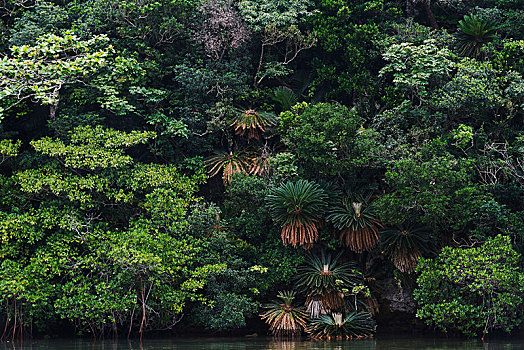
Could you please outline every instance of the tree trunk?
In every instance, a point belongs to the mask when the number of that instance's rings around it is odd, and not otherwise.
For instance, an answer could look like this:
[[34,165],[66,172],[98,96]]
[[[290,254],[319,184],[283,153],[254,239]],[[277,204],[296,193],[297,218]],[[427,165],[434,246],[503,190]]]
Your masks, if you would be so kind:
[[422,2],[422,6],[424,10],[426,17],[429,23],[432,28],[438,30],[439,28],[438,24],[434,15],[431,9],[431,5],[430,0],[423,0]]
[[406,15],[409,17],[414,17],[415,15],[415,0],[407,0],[406,3]]
[[434,29],[438,29],[439,27],[435,17],[431,9],[431,0],[406,0],[406,15],[409,17],[415,17],[417,14],[417,3],[421,5],[427,20],[430,26]]
[[58,105],[58,103],[55,104],[50,106],[50,115],[49,113],[51,123],[53,123],[54,125],[55,121],[56,112]]

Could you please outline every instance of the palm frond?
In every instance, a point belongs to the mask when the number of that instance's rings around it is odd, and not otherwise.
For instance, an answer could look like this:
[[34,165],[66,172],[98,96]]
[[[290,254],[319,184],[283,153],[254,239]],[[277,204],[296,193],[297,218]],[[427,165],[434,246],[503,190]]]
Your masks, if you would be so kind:
[[276,118],[273,114],[269,113],[256,111],[252,109],[247,110],[243,110],[237,109],[237,112],[234,117],[230,126],[234,127],[235,133],[238,135],[243,136],[247,133],[248,138],[254,138],[258,139],[260,135],[260,132],[265,132],[266,128],[269,126],[276,124]]
[[344,294],[340,291],[343,289],[352,289],[359,281],[360,274],[355,269],[355,265],[351,263],[339,263],[340,254],[333,258],[322,251],[321,256],[311,255],[308,257],[304,266],[300,266],[297,270],[296,288],[300,291],[307,293],[306,306],[311,318],[317,318],[320,313],[324,314],[330,311],[341,309],[344,305]]
[[250,160],[250,166],[249,173],[253,175],[260,176],[264,176],[269,174],[270,170],[270,161],[271,157],[268,153],[262,152],[262,153],[254,155]]
[[281,85],[273,90],[272,99],[280,104],[282,111],[286,111],[291,109],[298,101],[296,94],[290,89]]
[[335,290],[337,291],[342,288],[346,288],[350,289],[358,283],[360,275],[355,269],[357,267],[352,263],[339,263],[340,254],[333,259],[331,255],[326,254],[322,251],[320,257],[316,255],[309,255],[305,262],[305,266],[300,266],[297,270],[297,278],[296,285],[297,289],[310,295],[325,295]]
[[497,27],[493,21],[485,20],[476,15],[466,15],[463,20],[460,20],[458,24],[458,30],[455,36],[457,43],[457,48],[462,56],[466,56],[475,58],[479,58],[483,55],[482,48],[484,44],[494,39]]
[[414,272],[418,262],[418,258],[433,251],[433,243],[431,240],[431,236],[427,227],[421,226],[402,225],[395,228],[390,228],[382,231],[381,238],[381,244],[384,254],[390,258],[397,269],[403,272],[411,273]]
[[326,201],[327,197],[318,184],[304,180],[300,180],[296,182],[288,182],[272,190],[267,197],[268,204],[273,220],[282,226],[281,234],[284,245],[291,244],[294,248],[298,245],[307,246],[315,242],[318,238],[318,225],[324,214],[326,207]]
[[289,335],[301,333],[305,327],[307,322],[307,315],[303,307],[296,307],[291,304],[296,294],[292,291],[285,291],[279,293],[277,296],[281,301],[274,301],[263,307],[268,310],[260,315],[263,320],[268,324],[273,335]]
[[309,295],[306,299],[306,311],[309,315],[311,319],[317,318],[322,314],[326,314],[330,311],[323,306],[322,299],[320,295]]
[[351,250],[359,253],[372,250],[378,242],[379,238],[379,228],[382,226],[373,206],[370,202],[371,195],[364,197],[360,195],[350,196],[344,198],[341,206],[336,207],[330,215],[328,215],[327,220],[332,223],[336,228],[340,230],[340,240],[342,244],[346,246]]
[[306,329],[312,338],[319,339],[345,339],[371,337],[375,329],[375,323],[372,318],[371,314],[363,312],[351,312],[345,317],[340,313],[334,313],[327,315],[320,315],[320,317],[312,320],[310,324]]
[[236,173],[248,173],[249,166],[248,168],[249,157],[244,153],[236,153],[216,152],[213,156],[209,157],[206,161],[206,165],[208,169],[208,174],[212,177],[222,172],[224,184],[227,184],[231,182],[232,175]]

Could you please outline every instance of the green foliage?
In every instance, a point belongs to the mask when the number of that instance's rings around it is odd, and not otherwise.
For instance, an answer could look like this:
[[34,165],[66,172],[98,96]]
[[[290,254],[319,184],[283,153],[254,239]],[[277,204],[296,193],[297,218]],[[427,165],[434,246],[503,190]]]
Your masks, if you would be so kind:
[[524,73],[524,40],[512,41],[514,40],[508,40],[503,42],[503,47],[500,49],[495,51],[493,59],[494,65],[497,69],[504,71],[513,70],[519,72],[522,76]]
[[25,45],[21,46],[15,46],[11,47],[12,57],[4,57],[0,62],[0,99],[10,99],[14,100],[3,110],[10,108],[24,100],[34,100],[46,105],[57,105],[61,88],[65,85],[77,82],[84,81],[102,67],[108,64],[109,55],[113,52],[113,47],[107,44],[109,40],[107,36],[102,35],[96,36],[88,40],[82,40],[72,33],[67,33],[63,36],[47,35],[39,38],[34,46]]
[[520,310],[524,301],[522,294],[524,278],[517,265],[519,256],[512,248],[509,237],[498,236],[478,247],[465,249],[445,247],[435,260],[426,259],[421,261],[417,270],[420,274],[418,280],[418,286],[414,293],[415,298],[418,302],[417,317],[424,319],[428,324],[433,325],[444,331],[457,330],[467,335],[476,335],[498,329],[509,332],[520,324],[522,320],[522,314]]
[[[403,310],[410,310],[412,271],[419,257],[428,257],[448,245],[472,247],[499,234],[513,238],[514,249],[522,253],[524,236],[523,167],[524,142],[523,13],[518,0],[455,1],[291,0],[194,1],[190,0],[83,0],[59,1],[0,0],[0,304],[0,327],[11,339],[30,333],[48,335],[74,330],[96,336],[140,334],[165,328],[183,334],[188,328],[212,332],[229,332],[243,327],[249,333],[259,307],[280,290],[293,289],[298,269],[309,253],[282,244],[300,245],[318,254],[327,247],[335,254],[349,247],[348,258],[360,263],[346,273],[366,278],[349,286],[341,281],[316,294],[304,289],[308,315],[342,312],[332,333],[336,336],[348,310],[383,312],[389,305],[397,309],[400,299],[385,287],[402,277],[399,293]],[[376,193],[372,198],[343,198],[345,193]],[[477,298],[469,289],[460,298]]]
[[286,87],[281,86],[274,89],[273,92],[272,98],[274,101],[279,103],[282,110],[283,111],[287,111],[291,109],[298,101],[298,100],[294,92],[290,89]]
[[391,72],[393,77],[393,82],[401,91],[405,93],[407,98],[413,101],[417,97],[425,98],[428,94],[428,91],[432,86],[439,85],[443,79],[449,75],[454,67],[453,56],[451,52],[446,48],[440,48],[434,39],[429,39],[420,45],[415,45],[408,43],[394,44],[383,54],[383,58],[389,63],[380,71],[380,75],[384,75]]
[[484,186],[473,181],[474,175],[471,166],[472,160],[455,157],[449,154],[431,154],[443,145],[436,139],[432,146],[437,149],[432,150],[429,146],[410,159],[402,159],[391,164],[385,175],[386,180],[391,189],[390,193],[378,198],[376,204],[380,211],[382,220],[385,225],[394,224],[400,224],[414,217],[418,217],[425,224],[434,229],[451,231],[464,229],[471,223],[472,217],[463,215],[466,213],[476,213],[480,207],[488,200],[487,190]]
[[246,324],[246,319],[252,316],[257,309],[257,304],[243,295],[239,295],[228,291],[214,296],[210,307],[199,309],[200,314],[198,317],[198,322],[203,324],[207,329],[216,330],[225,330],[243,328]]
[[53,34],[60,35],[60,31],[66,29],[71,19],[70,14],[65,8],[47,1],[39,1],[34,3],[34,11],[24,11],[22,15],[16,19],[11,30],[12,34],[10,40],[10,44],[18,46],[34,44],[38,37],[41,37],[47,34]]
[[502,74],[494,69],[490,63],[483,63],[470,59],[465,59],[457,64],[457,71],[454,77],[437,92],[432,98],[434,107],[441,109],[449,114],[450,119],[463,121],[467,118],[479,126],[483,123],[509,123],[514,118],[519,118],[522,114],[522,104],[524,100],[523,86],[524,82],[521,76],[515,72],[510,72]]
[[[179,321],[188,304],[206,302],[203,289],[212,275],[222,273],[228,265],[218,258],[203,260],[205,243],[198,239],[189,239],[186,235],[194,229],[186,218],[191,203],[197,201],[194,195],[202,178],[200,173],[191,177],[180,174],[174,167],[156,164],[136,164],[130,156],[117,165],[107,161],[119,158],[114,155],[98,157],[104,149],[119,153],[121,147],[130,147],[146,140],[152,135],[146,132],[125,133],[109,129],[82,127],[69,135],[66,147],[61,141],[39,140],[34,143],[36,149],[43,153],[63,160],[62,166],[49,160],[49,165],[16,173],[13,178],[19,186],[27,208],[1,216],[2,227],[11,228],[2,235],[1,252],[2,302],[10,307],[6,310],[17,324],[23,318],[44,328],[47,320],[61,319],[70,320],[74,326],[99,337],[111,327],[128,327],[132,321],[141,333],[149,329],[170,327]],[[42,204],[32,206],[32,198],[37,198]],[[24,287],[31,280],[30,288]]]
[[309,5],[311,4],[309,0],[295,0],[273,1],[249,0],[243,0],[238,3],[238,7],[242,16],[254,31],[260,31],[269,26],[274,26],[277,28],[285,28],[293,25],[297,25],[302,17],[311,14],[308,10]]
[[258,278],[266,278],[267,269],[258,265],[250,266],[246,253],[251,250],[247,243],[231,239],[220,233],[216,233],[205,244],[205,248],[210,254],[202,254],[202,260],[208,263],[214,262],[217,256],[223,259],[227,259],[227,268],[210,274],[205,289],[207,302],[194,306],[190,313],[192,321],[210,330],[226,330],[240,328],[246,326],[246,319],[253,316],[258,309],[259,303],[256,299],[260,295]]
[[70,11],[76,14],[80,19],[73,26],[80,31],[95,32],[106,32],[110,30],[115,32],[115,36],[125,39],[125,44],[135,48],[150,51],[146,45],[155,46],[165,46],[171,44],[184,35],[185,26],[192,15],[192,11],[199,3],[191,1],[151,0],[142,1],[114,0],[106,1],[96,0],[91,2],[89,8],[81,1],[72,1],[70,5]]
[[66,167],[75,168],[86,168],[92,170],[99,168],[120,167],[129,164],[133,161],[132,157],[124,153],[124,148],[128,148],[138,144],[144,143],[157,135],[153,132],[141,131],[134,131],[130,133],[124,133],[111,129],[104,129],[100,126],[92,127],[87,126],[83,127],[78,127],[69,133],[70,142],[67,144],[62,141],[49,138],[44,138],[40,140],[31,142],[36,151],[40,152],[49,156],[62,159]]
[[4,139],[0,141],[0,154],[2,158],[0,162],[0,164],[4,162],[7,158],[16,156],[18,154],[21,144],[20,140],[13,141],[13,140]]
[[308,20],[311,29],[319,39],[320,49],[315,56],[313,63],[317,76],[311,89],[311,93],[324,100],[335,99],[341,102],[353,102],[355,97],[362,98],[365,104],[365,96],[371,96],[376,92],[377,80],[376,74],[381,65],[380,50],[380,43],[387,39],[383,27],[389,20],[396,21],[402,11],[396,3],[373,0],[358,0],[356,1],[321,1],[316,4],[316,11]]
[[353,148],[362,119],[353,111],[344,106],[327,103],[312,104],[304,103],[299,103],[289,111],[281,113],[281,118],[280,130],[284,141],[292,153],[296,155],[299,167],[305,170],[308,174],[315,175],[319,174],[333,175],[349,170],[357,151]]
[[226,189],[226,198],[224,202],[224,218],[227,223],[227,228],[231,235],[252,247],[251,258],[255,266],[262,266],[265,271],[256,281],[256,288],[260,292],[259,299],[270,293],[274,293],[273,286],[287,284],[296,273],[296,268],[303,260],[303,254],[299,251],[283,247],[279,229],[274,225],[268,208],[266,204],[266,197],[271,188],[263,178],[242,174],[235,174],[231,182]]

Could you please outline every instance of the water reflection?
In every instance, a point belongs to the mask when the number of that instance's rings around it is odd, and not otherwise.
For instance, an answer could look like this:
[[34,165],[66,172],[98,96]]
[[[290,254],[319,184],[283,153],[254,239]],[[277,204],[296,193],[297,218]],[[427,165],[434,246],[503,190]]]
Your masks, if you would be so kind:
[[414,350],[446,350],[455,349],[478,350],[509,350],[524,349],[524,343],[518,339],[485,342],[457,340],[422,338],[412,338],[368,339],[348,341],[308,341],[304,340],[280,341],[269,338],[232,339],[228,338],[200,339],[177,339],[147,340],[143,342],[122,340],[116,341],[60,340],[12,342],[0,343],[0,350],[48,350],[52,349],[61,350]]

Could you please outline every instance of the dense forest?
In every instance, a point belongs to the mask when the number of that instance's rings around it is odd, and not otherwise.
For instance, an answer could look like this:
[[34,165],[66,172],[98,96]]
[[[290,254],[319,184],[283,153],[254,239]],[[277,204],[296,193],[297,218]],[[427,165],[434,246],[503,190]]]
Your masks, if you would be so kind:
[[0,338],[74,335],[92,337],[210,334],[308,335],[315,338],[363,337],[390,328],[472,336],[518,331],[524,316],[524,67],[524,0],[0,0]]

